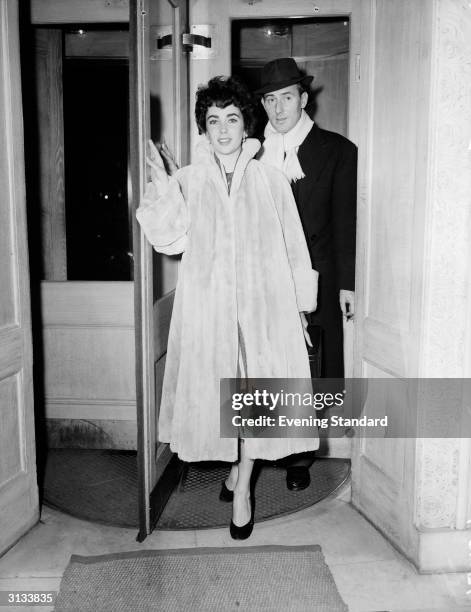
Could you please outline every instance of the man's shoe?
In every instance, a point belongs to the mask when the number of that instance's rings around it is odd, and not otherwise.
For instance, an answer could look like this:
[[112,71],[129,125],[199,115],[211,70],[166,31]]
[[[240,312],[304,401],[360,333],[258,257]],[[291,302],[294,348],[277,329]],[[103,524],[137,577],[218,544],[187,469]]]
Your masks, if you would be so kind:
[[287,489],[295,491],[300,491],[305,489],[309,486],[311,481],[310,476],[309,468],[305,466],[293,466],[287,468],[286,475],[286,479]]

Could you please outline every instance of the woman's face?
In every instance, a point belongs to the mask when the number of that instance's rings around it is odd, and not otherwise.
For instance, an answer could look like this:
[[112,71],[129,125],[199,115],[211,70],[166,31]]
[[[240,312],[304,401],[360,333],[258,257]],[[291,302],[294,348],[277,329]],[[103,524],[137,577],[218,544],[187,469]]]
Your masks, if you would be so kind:
[[230,155],[240,150],[244,133],[244,122],[242,114],[239,108],[232,104],[224,108],[220,108],[214,105],[208,108],[206,115],[206,133],[216,153],[220,155]]

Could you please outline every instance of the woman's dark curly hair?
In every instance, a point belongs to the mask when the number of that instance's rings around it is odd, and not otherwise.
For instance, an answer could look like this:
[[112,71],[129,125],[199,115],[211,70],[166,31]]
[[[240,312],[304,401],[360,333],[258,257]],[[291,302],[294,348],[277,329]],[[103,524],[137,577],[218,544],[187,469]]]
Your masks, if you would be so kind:
[[209,80],[207,86],[200,86],[197,91],[196,96],[195,115],[198,128],[200,134],[206,133],[206,116],[208,108],[214,105],[220,108],[224,108],[232,104],[240,109],[244,122],[244,127],[248,137],[252,136],[256,126],[255,102],[251,94],[243,83],[234,77],[217,76]]

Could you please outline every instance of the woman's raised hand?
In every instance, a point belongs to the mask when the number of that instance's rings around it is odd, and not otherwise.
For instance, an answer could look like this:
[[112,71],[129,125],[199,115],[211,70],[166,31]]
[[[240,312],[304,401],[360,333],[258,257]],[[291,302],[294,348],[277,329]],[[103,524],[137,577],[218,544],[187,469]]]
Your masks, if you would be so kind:
[[172,176],[176,173],[179,168],[174,158],[173,154],[166,143],[162,142],[159,146],[159,151],[164,160],[165,164],[167,170],[169,175]]
[[148,153],[146,159],[147,164],[149,167],[151,176],[151,180],[157,190],[161,193],[166,190],[168,183],[168,175],[161,156],[157,148],[153,142],[149,139],[148,144]]

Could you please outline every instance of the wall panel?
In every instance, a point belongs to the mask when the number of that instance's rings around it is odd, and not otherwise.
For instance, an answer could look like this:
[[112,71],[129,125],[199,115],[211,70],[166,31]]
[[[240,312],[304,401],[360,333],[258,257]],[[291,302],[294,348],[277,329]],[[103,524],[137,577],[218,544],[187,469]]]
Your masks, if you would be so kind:
[[104,23],[129,22],[129,0],[108,0],[104,1],[92,0],[31,0],[31,20],[33,24],[57,24],[64,23],[68,24],[89,23]]
[[[84,446],[85,434],[84,427],[78,421],[106,422],[108,433],[103,439],[106,446],[116,448],[118,444],[124,444],[123,448],[135,447],[136,439],[135,344],[134,330],[133,282],[75,282],[53,283],[43,282],[41,289],[43,321],[44,377],[46,411],[50,444],[64,443],[73,444],[71,432],[78,426],[80,430],[80,446]],[[96,427],[90,430],[90,447],[97,447]]]

